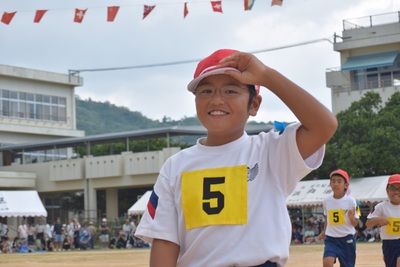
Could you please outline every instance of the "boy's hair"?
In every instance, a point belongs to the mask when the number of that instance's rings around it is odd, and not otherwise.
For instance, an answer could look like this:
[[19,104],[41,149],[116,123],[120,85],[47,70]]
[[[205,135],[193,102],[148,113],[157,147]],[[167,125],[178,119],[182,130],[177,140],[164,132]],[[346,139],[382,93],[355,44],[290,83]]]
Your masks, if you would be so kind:
[[340,176],[344,178],[346,183],[350,183],[350,180],[347,172],[341,169],[337,169],[337,170],[332,171],[329,176],[331,179],[332,177],[332,176],[336,175]]
[[[194,93],[200,81],[205,78],[212,75],[223,74],[226,70],[230,70],[239,72],[239,70],[235,68],[231,67],[227,67],[221,68],[217,67],[220,61],[224,58],[238,52],[237,50],[227,49],[221,49],[216,51],[210,55],[199,62],[197,66],[195,71],[193,80],[189,83],[187,87],[188,91],[192,92]],[[252,85],[257,95],[259,92],[259,85]]]

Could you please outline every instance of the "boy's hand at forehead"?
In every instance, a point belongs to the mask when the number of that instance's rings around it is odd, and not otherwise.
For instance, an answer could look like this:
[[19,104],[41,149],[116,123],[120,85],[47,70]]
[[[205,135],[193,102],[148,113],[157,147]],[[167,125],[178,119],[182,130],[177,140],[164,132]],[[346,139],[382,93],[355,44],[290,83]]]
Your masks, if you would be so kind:
[[237,52],[233,54],[222,59],[219,63],[219,67],[232,67],[237,69],[241,72],[239,72],[228,70],[224,73],[231,76],[239,81],[244,84],[255,85],[262,84],[260,77],[263,77],[263,71],[267,67],[259,59],[252,54],[243,52]]

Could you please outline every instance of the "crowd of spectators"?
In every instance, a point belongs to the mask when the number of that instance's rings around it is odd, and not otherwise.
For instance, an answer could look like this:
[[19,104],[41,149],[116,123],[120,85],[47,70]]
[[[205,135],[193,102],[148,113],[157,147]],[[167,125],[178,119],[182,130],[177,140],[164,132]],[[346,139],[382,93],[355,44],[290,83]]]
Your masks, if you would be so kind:
[[317,220],[312,214],[307,220],[305,223],[305,227],[297,221],[293,222],[292,225],[292,244],[308,244],[320,242],[317,237],[323,231],[324,225],[324,216],[320,216]]
[[26,252],[47,251],[59,251],[82,250],[94,249],[97,243],[99,249],[145,247],[149,245],[134,237],[134,233],[136,230],[136,225],[133,219],[126,219],[123,225],[120,223],[119,218],[115,218],[114,223],[108,223],[106,218],[103,219],[97,228],[93,222],[85,222],[81,225],[77,219],[70,219],[64,225],[59,217],[52,224],[46,223],[44,218],[40,218],[36,225],[29,223],[24,218],[17,229],[17,236],[12,239],[9,236],[9,230],[7,225],[1,217],[0,219],[0,253]]

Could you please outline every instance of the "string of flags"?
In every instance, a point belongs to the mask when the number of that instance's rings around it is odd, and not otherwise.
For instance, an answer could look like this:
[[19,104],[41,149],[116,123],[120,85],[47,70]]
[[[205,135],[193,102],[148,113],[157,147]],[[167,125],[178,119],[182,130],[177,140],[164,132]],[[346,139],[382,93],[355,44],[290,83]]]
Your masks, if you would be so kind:
[[[107,6],[107,22],[113,22],[115,19],[120,8],[120,6]],[[85,15],[88,9],[80,9],[76,8],[75,10],[73,22],[78,23],[82,23]],[[1,22],[7,25],[9,25],[18,11],[12,12],[4,12],[1,18]],[[35,15],[33,21],[35,23],[40,23],[45,14],[50,10],[42,9],[44,10],[36,10]],[[222,5],[222,1],[210,1],[213,12],[223,13]],[[143,10],[143,15],[142,19],[144,19],[155,9],[156,5],[144,5]],[[250,11],[254,4],[255,0],[244,0],[244,11]],[[184,19],[189,14],[188,3],[189,2],[184,2],[183,17]],[[271,0],[271,6],[282,6],[284,0]]]

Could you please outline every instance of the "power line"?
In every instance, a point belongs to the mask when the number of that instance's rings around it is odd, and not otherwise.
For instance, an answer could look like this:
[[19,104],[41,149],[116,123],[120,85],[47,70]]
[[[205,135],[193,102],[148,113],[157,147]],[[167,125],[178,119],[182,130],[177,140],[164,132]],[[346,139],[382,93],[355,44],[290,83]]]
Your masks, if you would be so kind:
[[[157,67],[176,65],[199,62],[202,59],[193,59],[189,60],[171,62],[161,63],[150,64],[131,66],[120,67],[106,68],[85,69],[71,70],[73,69],[68,70],[70,75],[78,75],[82,72],[88,72],[111,71],[120,70],[135,69],[139,69]],[[322,38],[318,39],[302,42],[289,45],[272,48],[264,49],[260,50],[250,51],[250,53],[255,54],[267,52],[284,49],[300,46],[326,41],[332,44],[334,43],[328,38]]]

